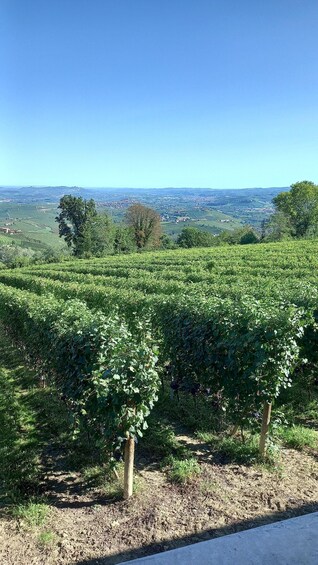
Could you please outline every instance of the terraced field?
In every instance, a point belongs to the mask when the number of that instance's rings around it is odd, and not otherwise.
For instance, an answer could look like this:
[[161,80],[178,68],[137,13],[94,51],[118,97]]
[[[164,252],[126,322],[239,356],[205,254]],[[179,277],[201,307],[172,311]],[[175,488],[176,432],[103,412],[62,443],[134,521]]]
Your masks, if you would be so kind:
[[[307,294],[313,291],[317,284],[318,244],[315,240],[302,242],[280,243],[254,246],[213,248],[209,249],[179,250],[111,257],[100,259],[70,261],[58,264],[34,266],[30,268],[3,273],[1,281],[8,285],[26,288],[34,283],[33,291],[37,291],[42,283],[42,293],[51,292],[62,297],[58,282],[63,283],[65,297],[76,295],[76,285],[81,285],[80,297],[85,297],[85,290],[92,290],[86,285],[94,285],[97,290],[102,290],[105,296],[105,304],[114,291],[118,291],[118,304],[122,295],[125,299],[127,289],[137,304],[141,292],[143,297],[171,295],[183,295],[210,298],[217,297],[239,299],[242,295],[260,299],[267,298],[274,300],[283,298],[287,301],[295,303],[302,300],[305,285]],[[89,291],[86,299],[93,304]]]

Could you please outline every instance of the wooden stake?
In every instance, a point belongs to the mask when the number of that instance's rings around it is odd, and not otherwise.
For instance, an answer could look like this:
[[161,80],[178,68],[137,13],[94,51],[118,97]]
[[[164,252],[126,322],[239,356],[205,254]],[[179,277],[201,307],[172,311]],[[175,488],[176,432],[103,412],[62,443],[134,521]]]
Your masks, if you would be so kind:
[[119,475],[115,467],[113,470],[115,476],[118,481],[119,479]]
[[271,414],[272,403],[265,402],[263,411],[262,424],[260,440],[259,447],[259,452],[262,458],[265,454],[266,442],[267,436],[270,422]]
[[125,445],[124,460],[124,499],[128,499],[133,493],[133,473],[134,457],[135,443],[134,439],[129,437],[126,441]]

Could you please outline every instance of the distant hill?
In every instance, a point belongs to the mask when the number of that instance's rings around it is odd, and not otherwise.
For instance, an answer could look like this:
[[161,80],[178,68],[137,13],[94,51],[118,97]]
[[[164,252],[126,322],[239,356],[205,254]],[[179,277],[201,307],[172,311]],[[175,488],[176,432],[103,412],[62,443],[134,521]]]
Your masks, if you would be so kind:
[[[134,202],[138,201],[157,210],[161,217],[164,231],[175,238],[185,226],[191,226],[217,234],[223,230],[232,230],[244,224],[249,224],[258,228],[263,220],[273,212],[272,200],[279,192],[289,190],[289,187],[249,188],[238,189],[180,188],[106,188],[55,186],[0,186],[0,227],[8,225],[21,232],[20,239],[26,239],[23,245],[60,247],[64,242],[58,237],[58,231],[55,219],[59,200],[65,194],[71,194],[88,199],[93,198],[97,203],[99,211],[105,211],[112,216],[114,221],[121,221],[128,207]],[[19,238],[12,236],[12,240]]]
[[226,189],[190,187],[180,188],[167,187],[161,188],[115,188],[109,187],[101,188],[57,186],[0,186],[0,201],[7,198],[17,202],[24,203],[37,201],[56,202],[65,194],[72,194],[86,198],[93,198],[98,201],[105,200],[115,200],[129,197],[149,200],[155,198],[173,197],[178,198],[214,198],[219,201],[223,201],[228,198],[232,199],[255,198],[259,197],[262,199],[271,200],[278,192],[289,190],[289,187],[249,188],[244,188],[238,189],[232,188]]

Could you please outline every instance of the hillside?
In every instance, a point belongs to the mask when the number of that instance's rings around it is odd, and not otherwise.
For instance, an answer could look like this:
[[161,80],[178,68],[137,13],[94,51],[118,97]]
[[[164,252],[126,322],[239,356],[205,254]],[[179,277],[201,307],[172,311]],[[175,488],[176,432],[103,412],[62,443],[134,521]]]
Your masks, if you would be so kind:
[[[308,301],[310,296],[309,288],[314,291],[317,280],[317,248],[318,244],[316,240],[305,240],[261,245],[252,245],[182,250],[172,250],[156,252],[138,253],[121,256],[69,261],[58,264],[33,266],[26,269],[2,272],[2,280],[7,282],[19,280],[21,286],[26,288],[38,282],[44,285],[42,293],[45,289],[45,284],[57,294],[71,292],[72,286],[68,289],[68,284],[77,283],[73,293],[75,297],[77,292],[84,298],[86,286],[93,285],[99,290],[103,290],[106,304],[111,292],[116,291],[120,302],[120,293],[130,292],[133,301],[135,297],[150,297],[157,294],[162,295],[180,294],[207,297],[218,296],[223,298],[247,296],[257,298],[267,298],[272,301],[282,298],[290,292],[294,299],[305,295],[301,288],[306,285]],[[94,297],[89,292],[86,297],[93,305]],[[59,282],[63,282],[63,286],[60,290]]]
[[[60,564],[86,562],[110,564],[317,510],[318,393],[317,388],[316,325],[318,241],[294,241],[284,243],[143,253],[99,259],[70,261],[0,272],[0,389],[0,421],[3,432],[0,455],[1,500],[3,511],[0,523],[1,559],[9,565],[22,565],[26,562]],[[136,448],[134,489],[132,497],[122,502],[126,455],[130,440]],[[264,428],[264,414],[270,422]]]
[[232,230],[245,223],[260,227],[261,221],[269,216],[273,210],[271,201],[274,196],[285,189],[279,188],[231,189],[206,189],[194,188],[176,189],[172,188],[160,189],[134,189],[124,188],[120,189],[104,188],[97,189],[70,187],[0,187],[0,226],[7,226],[20,231],[19,235],[12,235],[11,239],[24,246],[28,246],[35,250],[48,246],[59,248],[64,244],[59,238],[55,220],[59,200],[65,193],[94,199],[100,212],[107,211],[115,221],[121,221],[128,206],[138,201],[157,210],[161,214],[163,230],[175,238],[183,227],[191,226],[217,233],[223,230]]

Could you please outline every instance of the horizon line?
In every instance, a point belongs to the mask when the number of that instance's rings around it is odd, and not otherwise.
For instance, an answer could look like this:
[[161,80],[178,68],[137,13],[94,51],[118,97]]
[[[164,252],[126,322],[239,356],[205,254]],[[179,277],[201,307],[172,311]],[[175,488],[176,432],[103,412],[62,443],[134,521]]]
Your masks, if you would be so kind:
[[0,189],[7,188],[58,188],[81,189],[95,189],[99,190],[103,189],[110,190],[147,190],[151,189],[158,190],[247,190],[258,189],[289,188],[291,185],[279,186],[275,185],[269,186],[260,186],[224,187],[180,186],[162,186],[158,187],[152,186],[145,187],[133,186],[102,186],[74,185],[52,184],[19,184],[15,185],[4,184],[0,185]]

